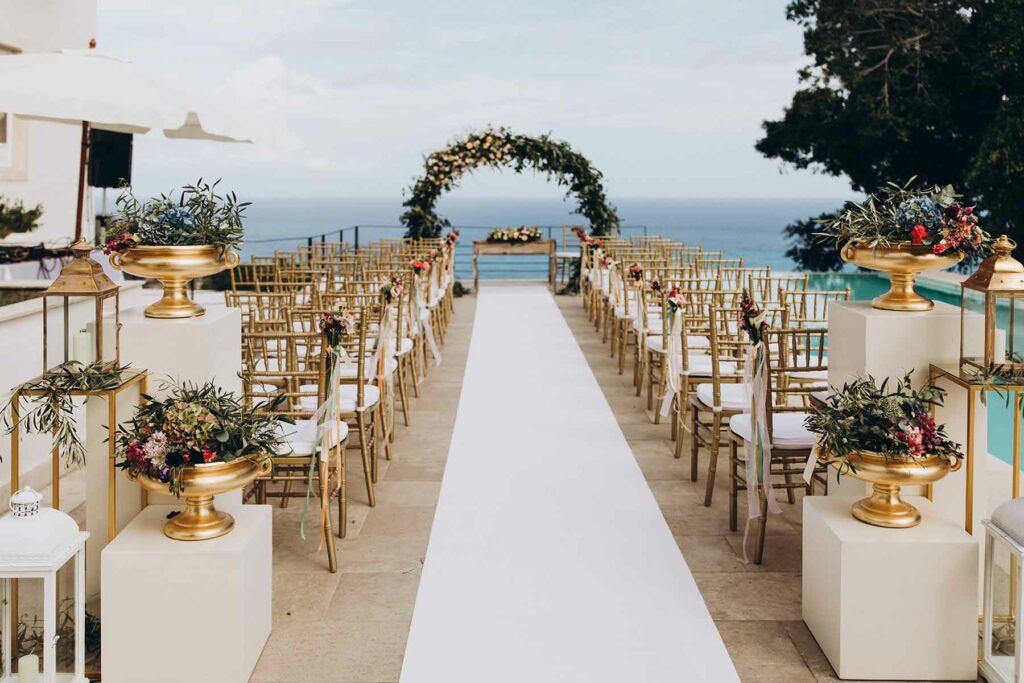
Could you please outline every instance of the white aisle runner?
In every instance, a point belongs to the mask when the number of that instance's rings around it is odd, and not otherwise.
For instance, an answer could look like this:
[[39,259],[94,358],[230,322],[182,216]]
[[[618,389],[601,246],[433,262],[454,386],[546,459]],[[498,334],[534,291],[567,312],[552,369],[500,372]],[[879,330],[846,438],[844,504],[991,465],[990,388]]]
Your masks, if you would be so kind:
[[739,680],[690,572],[584,356],[546,287],[527,286],[481,288],[458,414],[416,603],[401,676],[402,683],[727,682]]

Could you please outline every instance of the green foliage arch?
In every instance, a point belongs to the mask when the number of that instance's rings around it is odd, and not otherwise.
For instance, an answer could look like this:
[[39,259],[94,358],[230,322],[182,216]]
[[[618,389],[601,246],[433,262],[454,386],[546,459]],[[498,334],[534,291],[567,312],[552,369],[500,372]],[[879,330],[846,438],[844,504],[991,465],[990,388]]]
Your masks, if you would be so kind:
[[566,197],[575,196],[579,204],[574,212],[589,220],[592,235],[606,235],[618,230],[619,219],[613,206],[608,203],[602,183],[602,174],[583,156],[565,142],[551,139],[548,135],[533,137],[514,133],[504,128],[486,128],[470,134],[429,155],[425,160],[425,175],[416,181],[403,205],[406,209],[400,219],[411,238],[436,237],[451,223],[436,213],[435,206],[441,194],[455,188],[465,173],[481,167],[510,168],[518,174],[527,169],[546,174],[548,178],[567,188]]

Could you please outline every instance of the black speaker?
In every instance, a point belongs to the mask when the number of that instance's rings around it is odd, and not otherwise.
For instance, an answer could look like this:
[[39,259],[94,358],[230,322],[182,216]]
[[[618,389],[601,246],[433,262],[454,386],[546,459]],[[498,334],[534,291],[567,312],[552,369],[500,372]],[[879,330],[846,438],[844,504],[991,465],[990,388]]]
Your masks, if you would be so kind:
[[131,184],[133,136],[129,134],[93,129],[90,133],[89,185],[93,187],[108,188],[118,187],[122,181]]

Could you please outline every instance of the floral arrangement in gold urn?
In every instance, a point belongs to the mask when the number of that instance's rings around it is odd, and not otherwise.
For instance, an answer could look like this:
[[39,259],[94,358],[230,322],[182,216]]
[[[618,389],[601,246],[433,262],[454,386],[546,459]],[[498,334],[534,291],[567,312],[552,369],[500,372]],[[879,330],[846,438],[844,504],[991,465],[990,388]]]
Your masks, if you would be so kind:
[[156,318],[185,318],[203,315],[205,310],[187,297],[186,286],[193,278],[212,275],[238,264],[239,258],[234,249],[241,244],[243,233],[243,213],[250,203],[238,201],[234,193],[218,193],[219,180],[209,184],[200,179],[197,183],[183,187],[176,198],[173,192],[153,199],[141,201],[135,197],[129,187],[124,187],[117,200],[118,214],[109,224],[104,252],[109,255],[111,266],[133,275],[160,280],[164,288],[163,298],[146,308],[145,316]]
[[873,307],[895,311],[927,311],[934,306],[933,302],[916,292],[913,281],[918,273],[928,270],[950,268],[962,260],[977,261],[990,251],[991,237],[981,228],[976,207],[963,205],[953,186],[915,188],[913,178],[904,185],[891,183],[860,203],[850,202],[837,218],[824,222],[825,231],[820,236],[837,242],[843,260],[861,267],[891,273],[891,289],[873,301]]
[[888,379],[878,385],[872,377],[857,378],[830,394],[821,407],[806,418],[805,425],[809,431],[819,435],[818,461],[835,465],[838,475],[848,474],[873,484],[873,495],[854,503],[852,513],[855,518],[872,525],[894,528],[905,528],[919,525],[921,517],[917,509],[900,498],[900,486],[929,484],[960,468],[963,456],[958,445],[946,435],[944,426],[936,424],[931,415],[931,407],[942,405],[945,391],[930,384],[919,390],[913,390],[909,373],[890,390]]
[[116,465],[149,491],[186,498],[186,510],[165,523],[164,534],[178,540],[204,540],[228,533],[234,524],[231,515],[214,509],[213,496],[243,487],[268,470],[271,455],[288,450],[279,425],[290,420],[244,407],[233,394],[211,383],[202,385],[169,383],[161,387],[168,392],[162,400],[147,396],[129,421],[118,426],[116,442]]

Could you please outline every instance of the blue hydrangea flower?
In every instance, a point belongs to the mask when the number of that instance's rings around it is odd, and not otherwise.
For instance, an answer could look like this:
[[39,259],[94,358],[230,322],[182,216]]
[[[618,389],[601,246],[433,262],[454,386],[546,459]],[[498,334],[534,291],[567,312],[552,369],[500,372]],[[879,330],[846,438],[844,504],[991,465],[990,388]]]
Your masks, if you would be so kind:
[[897,209],[897,219],[902,227],[908,230],[912,229],[915,225],[921,224],[930,229],[936,228],[940,225],[942,216],[942,209],[931,197],[923,196],[908,199],[901,203]]

